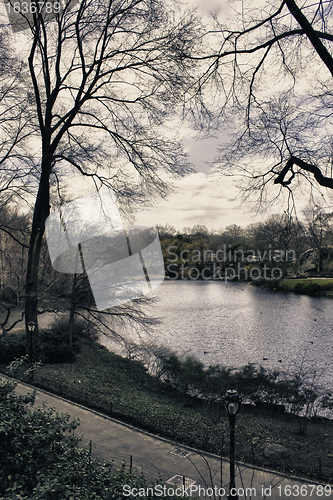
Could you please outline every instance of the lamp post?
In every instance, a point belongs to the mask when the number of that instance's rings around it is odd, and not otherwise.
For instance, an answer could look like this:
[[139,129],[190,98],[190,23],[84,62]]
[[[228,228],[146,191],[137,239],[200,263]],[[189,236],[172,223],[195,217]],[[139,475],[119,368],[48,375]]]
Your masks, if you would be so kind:
[[30,363],[32,367],[33,361],[33,333],[35,329],[36,325],[33,321],[30,321],[27,325],[28,329],[30,333]]
[[235,422],[236,416],[239,410],[240,406],[241,399],[239,394],[234,390],[228,390],[223,399],[225,407],[227,412],[230,425],[230,484],[228,500],[237,500],[238,496],[236,492],[235,483],[235,431],[234,433],[235,426]]

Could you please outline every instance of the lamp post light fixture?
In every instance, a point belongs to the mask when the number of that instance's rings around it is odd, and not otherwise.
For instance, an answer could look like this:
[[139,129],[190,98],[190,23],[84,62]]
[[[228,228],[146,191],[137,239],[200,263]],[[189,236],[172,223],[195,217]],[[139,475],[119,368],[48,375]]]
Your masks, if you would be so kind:
[[230,425],[230,483],[228,500],[237,500],[238,498],[235,485],[235,419],[240,407],[241,399],[240,395],[234,390],[228,390],[223,399],[225,407],[227,412]]
[[30,321],[27,325],[28,329],[30,333],[30,363],[32,367],[33,361],[33,333],[35,329],[36,325],[33,321]]

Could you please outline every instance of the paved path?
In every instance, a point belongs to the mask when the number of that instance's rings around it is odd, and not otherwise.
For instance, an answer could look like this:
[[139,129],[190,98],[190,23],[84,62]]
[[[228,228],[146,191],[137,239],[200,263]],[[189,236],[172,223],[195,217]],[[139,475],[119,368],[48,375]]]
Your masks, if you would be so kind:
[[[116,466],[120,466],[124,460],[129,467],[132,458],[132,469],[142,472],[149,477],[158,479],[163,486],[173,484],[182,487],[184,480],[187,493],[197,494],[200,485],[200,498],[210,498],[214,498],[213,492],[221,494],[222,499],[228,496],[229,461],[223,460],[221,468],[221,460],[216,456],[208,454],[201,454],[197,451],[170,441],[162,439],[58,397],[52,395],[44,391],[38,390],[35,405],[40,406],[45,401],[59,412],[67,413],[74,419],[80,419],[80,426],[76,432],[83,434],[82,446],[87,447],[92,441],[92,451],[94,455],[106,460],[114,459]],[[236,486],[238,490],[240,500],[271,499],[276,500],[280,499],[297,498],[306,500],[321,499],[333,499],[333,484],[331,493],[321,488],[316,482],[311,483],[294,477],[283,476],[266,470],[262,470],[241,464],[236,471]],[[16,389],[16,394],[25,394],[31,391],[31,386],[19,383]],[[218,491],[221,487],[225,489],[225,497],[222,490]]]

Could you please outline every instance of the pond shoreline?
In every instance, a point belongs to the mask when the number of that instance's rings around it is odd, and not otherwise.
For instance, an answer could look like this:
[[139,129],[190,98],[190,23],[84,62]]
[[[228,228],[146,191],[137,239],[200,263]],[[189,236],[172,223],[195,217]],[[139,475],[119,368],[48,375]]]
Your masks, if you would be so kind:
[[301,295],[318,296],[333,298],[333,278],[320,277],[302,278],[285,278],[277,280],[273,279],[244,280],[236,278],[203,278],[199,277],[195,279],[188,277],[174,279],[166,277],[164,282],[178,282],[182,281],[191,282],[209,282],[239,283],[249,284],[258,288],[263,288],[272,291],[277,291],[287,293],[292,293]]
[[322,297],[333,298],[333,278],[317,277],[312,278],[287,278],[274,282],[270,280],[252,281],[250,282],[252,286],[263,288],[269,290],[300,295],[307,295],[313,297]]

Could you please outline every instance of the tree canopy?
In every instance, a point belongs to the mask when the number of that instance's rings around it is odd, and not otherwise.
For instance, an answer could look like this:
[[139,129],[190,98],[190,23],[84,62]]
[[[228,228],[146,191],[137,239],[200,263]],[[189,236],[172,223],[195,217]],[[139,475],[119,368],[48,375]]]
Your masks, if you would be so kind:
[[[132,203],[145,202],[156,192],[164,196],[168,189],[165,173],[172,176],[182,175],[190,169],[179,142],[177,121],[181,116],[186,91],[195,81],[195,63],[190,56],[200,44],[200,23],[192,13],[179,11],[177,1],[143,0],[84,0],[79,3],[67,1],[55,13],[48,12],[46,4],[34,13],[18,11],[19,25],[12,20],[13,35],[5,18],[4,32],[0,41],[5,49],[4,68],[0,76],[4,84],[0,96],[1,119],[0,184],[4,200],[24,198],[34,206],[28,254],[26,281],[25,321],[37,323],[38,277],[40,258],[46,220],[52,210],[68,200],[69,196],[80,196],[80,178],[88,179],[91,186],[98,190],[103,186],[112,189],[124,214],[130,214]],[[71,184],[72,194],[67,196],[65,179],[74,175],[78,176]],[[19,51],[14,51],[18,41],[22,42]]]
[[210,65],[203,83],[218,85],[220,105],[227,126],[233,128],[234,134],[227,145],[223,145],[217,165],[219,169],[228,175],[240,174],[240,183],[246,193],[261,202],[267,199],[267,194],[274,197],[285,187],[291,197],[305,179],[315,188],[333,188],[332,169],[332,123],[333,29],[332,2],[323,0],[298,2],[294,0],[254,1],[245,1],[232,3],[232,14],[220,21],[217,15],[214,34],[216,54],[207,55]]

